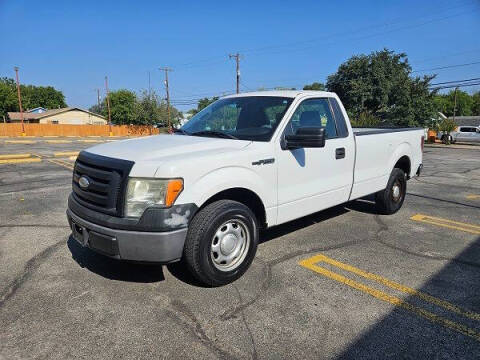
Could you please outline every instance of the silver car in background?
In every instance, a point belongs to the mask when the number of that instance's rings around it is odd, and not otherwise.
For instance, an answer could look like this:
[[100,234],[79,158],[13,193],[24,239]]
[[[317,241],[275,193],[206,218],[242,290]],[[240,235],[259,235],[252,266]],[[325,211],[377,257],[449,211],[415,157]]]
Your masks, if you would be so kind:
[[[450,133],[450,142],[453,143],[457,142],[476,143],[480,143],[480,127],[472,126],[458,126],[454,131]],[[447,135],[442,132],[439,132],[438,137],[440,140],[444,140]]]

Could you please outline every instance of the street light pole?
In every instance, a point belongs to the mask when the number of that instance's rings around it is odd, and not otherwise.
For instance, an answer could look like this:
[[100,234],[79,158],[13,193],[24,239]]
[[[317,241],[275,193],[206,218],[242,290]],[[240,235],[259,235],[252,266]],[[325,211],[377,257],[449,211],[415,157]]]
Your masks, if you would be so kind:
[[21,93],[20,88],[18,71],[19,69],[16,65],[14,68],[16,75],[16,80],[17,92],[19,107],[20,111],[20,115],[22,127],[22,136],[26,136],[24,122],[24,117],[21,99]]

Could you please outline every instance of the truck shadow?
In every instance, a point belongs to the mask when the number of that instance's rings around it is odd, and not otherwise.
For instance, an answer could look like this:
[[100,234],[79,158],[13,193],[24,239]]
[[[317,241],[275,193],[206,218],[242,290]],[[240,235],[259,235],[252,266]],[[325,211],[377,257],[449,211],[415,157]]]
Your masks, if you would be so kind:
[[[453,258],[439,271],[426,280],[422,286],[416,290],[435,297],[442,301],[448,301],[452,307],[447,304],[443,307],[421,299],[416,295],[399,296],[405,302],[417,308],[421,312],[409,311],[401,306],[395,306],[387,315],[370,327],[343,351],[337,358],[342,359],[382,359],[387,358],[418,359],[449,358],[476,359],[480,358],[480,299],[480,236],[475,241]],[[385,304],[380,300],[372,297],[370,301]],[[355,313],[363,312],[361,308],[349,310]],[[418,254],[420,262],[423,255]],[[464,312],[458,314],[457,309]],[[444,318],[445,322],[438,317]],[[427,261],[437,261],[431,259]]]
[[[97,253],[88,248],[84,248],[79,244],[70,236],[67,242],[67,246],[71,253],[73,258],[79,266],[108,279],[130,282],[138,282],[149,283],[162,281],[165,279],[163,269],[163,265],[138,263],[133,262],[119,261]],[[261,231],[259,244],[264,243],[269,241],[315,224],[347,213],[351,210],[365,212],[375,214],[375,205],[373,201],[363,200],[357,200],[306,216],[269,229]],[[167,269],[174,277],[183,282],[198,287],[206,287],[194,278],[186,268],[184,262],[177,262],[166,265]]]
[[71,251],[72,257],[79,265],[79,266],[108,279],[130,282],[149,283],[163,281],[164,277],[162,266],[154,264],[141,264],[116,260],[96,253],[88,248],[84,248],[79,244],[70,236],[67,242],[68,249]]

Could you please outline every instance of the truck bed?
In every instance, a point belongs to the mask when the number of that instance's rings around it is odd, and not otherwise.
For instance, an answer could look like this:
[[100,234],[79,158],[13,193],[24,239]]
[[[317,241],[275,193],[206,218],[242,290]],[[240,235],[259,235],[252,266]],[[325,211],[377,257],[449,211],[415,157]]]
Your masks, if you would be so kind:
[[422,136],[424,133],[424,128],[354,128],[356,153],[354,172],[354,182],[350,199],[358,198],[380,190],[384,189],[396,161],[403,155],[408,156],[410,164],[410,170],[408,176],[413,176],[416,172],[421,162],[422,156]]
[[381,134],[398,132],[411,131],[419,130],[423,130],[423,128],[413,128],[409,127],[411,128],[352,128],[355,135],[356,136],[368,135]]

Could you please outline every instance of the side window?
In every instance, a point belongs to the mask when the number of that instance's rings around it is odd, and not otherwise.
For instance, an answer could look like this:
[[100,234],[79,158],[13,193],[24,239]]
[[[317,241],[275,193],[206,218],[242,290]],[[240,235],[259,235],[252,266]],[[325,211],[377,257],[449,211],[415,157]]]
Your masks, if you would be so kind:
[[344,117],[340,107],[337,100],[334,98],[330,98],[329,100],[332,106],[338,131],[338,136],[341,137],[347,137],[348,135],[348,126],[347,128],[345,117]]
[[298,106],[285,130],[285,134],[295,134],[299,127],[321,127],[325,129],[326,138],[333,138],[337,137],[337,131],[334,118],[330,109],[329,103],[327,99],[324,98],[320,99],[309,99],[304,101]]

